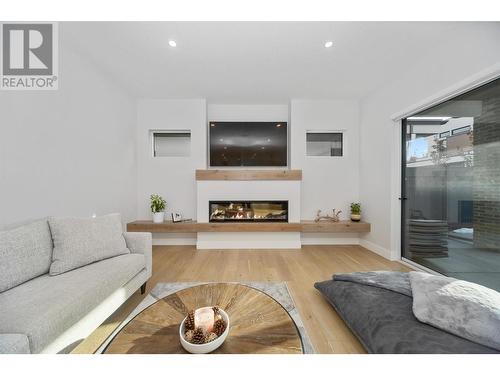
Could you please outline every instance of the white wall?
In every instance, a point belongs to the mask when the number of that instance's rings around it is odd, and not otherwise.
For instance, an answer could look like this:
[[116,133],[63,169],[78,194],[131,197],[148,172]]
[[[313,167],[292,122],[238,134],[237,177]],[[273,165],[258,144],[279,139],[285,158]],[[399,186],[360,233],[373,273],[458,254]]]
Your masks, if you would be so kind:
[[59,50],[60,54],[59,91],[0,91],[0,225],[12,223],[49,215],[90,216],[94,213],[99,215],[114,212],[121,212],[124,222],[136,217],[136,198],[135,119],[136,114],[135,101],[120,87],[113,82],[92,63],[63,44]]
[[[302,169],[303,173],[301,205],[301,216],[303,220],[313,219],[319,208],[325,213],[335,208],[343,211],[342,218],[348,218],[350,214],[350,203],[359,201],[359,107],[357,101],[327,100],[291,100],[291,168],[296,169]],[[344,132],[344,157],[307,157],[306,152],[306,134],[307,130],[323,130],[327,131],[340,130]]]
[[[206,103],[204,99],[181,100],[154,100],[144,99],[138,101],[137,136],[138,194],[136,198],[139,219],[151,219],[151,214],[149,204],[149,198],[152,193],[157,193],[163,196],[167,202],[166,214],[169,220],[171,212],[179,212],[186,218],[196,219],[196,192],[195,169],[206,169],[207,151],[207,136]],[[191,146],[190,157],[152,157],[151,130],[191,130]]]
[[224,104],[209,104],[207,112],[208,121],[253,121],[257,122],[262,121],[262,122],[267,121],[271,122],[276,121],[288,121],[289,113],[288,104],[278,104],[260,105],[256,104],[252,105]]
[[361,111],[360,184],[360,199],[362,206],[364,219],[372,223],[371,233],[365,235],[362,244],[394,259],[399,258],[398,230],[391,226],[391,222],[399,222],[396,209],[391,217],[391,206],[399,205],[399,179],[391,175],[392,170],[396,170],[400,164],[397,147],[401,143],[390,116],[420,102],[495,64],[500,62],[500,26],[496,24],[475,24],[470,27],[465,26],[457,29],[454,39],[418,59],[414,56],[404,59],[400,56],[402,63],[409,64],[410,68],[407,73],[384,86],[362,100]]

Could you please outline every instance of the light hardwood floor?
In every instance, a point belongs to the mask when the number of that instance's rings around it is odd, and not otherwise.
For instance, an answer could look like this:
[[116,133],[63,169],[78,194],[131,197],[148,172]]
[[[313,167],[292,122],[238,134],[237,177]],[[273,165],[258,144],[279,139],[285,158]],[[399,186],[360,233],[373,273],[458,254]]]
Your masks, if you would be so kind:
[[[286,281],[317,353],[365,353],[364,349],[333,309],[313,286],[314,282],[329,279],[335,273],[376,270],[393,270],[410,271],[401,263],[389,261],[357,245],[348,246],[310,245],[297,250],[196,250],[194,246],[154,246],[153,251],[153,276],[148,282],[147,292],[158,282],[207,281]],[[136,292],[124,305],[75,349],[72,353],[93,353],[115,328],[140,302],[144,298]]]

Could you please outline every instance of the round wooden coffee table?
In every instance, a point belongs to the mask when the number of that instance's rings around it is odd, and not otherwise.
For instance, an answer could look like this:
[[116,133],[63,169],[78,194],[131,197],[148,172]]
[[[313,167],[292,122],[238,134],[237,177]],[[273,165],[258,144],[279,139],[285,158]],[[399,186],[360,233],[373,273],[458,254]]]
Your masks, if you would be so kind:
[[264,293],[251,287],[234,283],[215,283],[195,286],[177,292],[165,297],[148,307],[136,316],[122,328],[105,349],[103,353],[160,354],[178,354],[187,353],[182,347],[179,340],[179,325],[190,310],[206,306],[219,306],[228,313],[230,320],[230,332],[223,345],[213,352],[219,354],[229,353],[240,354],[263,354],[267,353],[280,354],[303,354],[302,342],[297,327],[288,313],[276,300]]

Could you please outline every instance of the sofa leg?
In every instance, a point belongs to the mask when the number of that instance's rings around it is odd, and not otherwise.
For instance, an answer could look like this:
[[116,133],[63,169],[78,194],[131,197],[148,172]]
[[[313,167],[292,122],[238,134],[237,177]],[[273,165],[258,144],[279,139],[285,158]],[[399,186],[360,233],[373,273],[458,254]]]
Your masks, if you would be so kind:
[[146,284],[148,283],[144,283],[141,287],[140,290],[141,288],[141,294],[145,294],[146,290]]

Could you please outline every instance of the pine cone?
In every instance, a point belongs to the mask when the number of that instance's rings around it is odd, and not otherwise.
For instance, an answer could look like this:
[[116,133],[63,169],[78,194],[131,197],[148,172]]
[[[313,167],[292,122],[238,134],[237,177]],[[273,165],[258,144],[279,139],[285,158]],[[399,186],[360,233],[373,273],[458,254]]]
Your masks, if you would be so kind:
[[193,337],[191,343],[196,344],[203,344],[205,341],[205,334],[201,328],[196,328],[198,329],[194,330]]
[[190,311],[187,316],[186,320],[185,321],[185,329],[186,331],[193,330],[195,329],[194,318],[194,311]]
[[186,341],[191,342],[192,342],[193,337],[194,333],[194,331],[193,330],[189,330],[185,332],[185,337]]
[[224,320],[222,319],[220,319],[214,322],[213,331],[217,336],[221,336],[224,332],[226,328],[226,324]]
[[218,338],[218,336],[213,332],[209,333],[207,333],[205,337],[205,343],[211,342],[212,341]]

